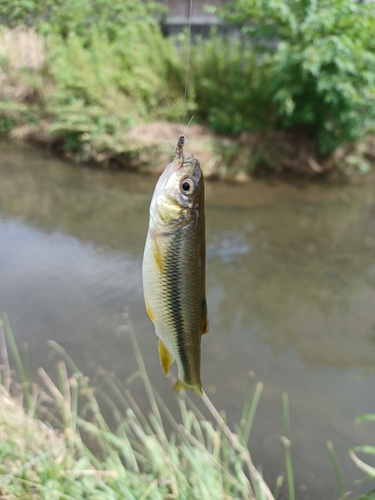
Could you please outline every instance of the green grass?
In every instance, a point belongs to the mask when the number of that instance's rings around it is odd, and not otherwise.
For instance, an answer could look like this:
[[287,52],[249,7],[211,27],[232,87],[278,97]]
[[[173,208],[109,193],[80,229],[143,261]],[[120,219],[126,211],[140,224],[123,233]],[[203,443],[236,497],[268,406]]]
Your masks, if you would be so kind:
[[[372,489],[365,495],[361,496],[356,500],[371,500],[375,498],[375,469],[374,465],[375,447],[368,445],[354,447],[349,451],[349,455],[356,465],[361,471],[365,473],[364,480],[371,480],[373,485]],[[371,423],[375,422],[375,414],[365,414],[357,417],[356,424],[364,423],[366,422]],[[357,455],[359,453],[362,455],[366,455],[372,458],[372,464],[366,462],[360,459]]]
[[[210,499],[276,500],[281,493],[291,500],[296,498],[292,464],[289,402],[287,394],[283,395],[284,434],[281,438],[285,448],[285,461],[287,496],[282,476],[277,477],[275,489],[272,493],[253,463],[248,447],[252,426],[263,387],[261,383],[254,385],[254,373],[250,373],[240,422],[235,431],[231,430],[204,392],[202,399],[211,415],[211,419],[205,418],[187,394],[175,396],[181,413],[176,418],[151,385],[136,339],[130,318],[125,314],[126,321],[122,328],[130,337],[139,369],[124,384],[108,373],[102,374],[106,383],[105,390],[95,390],[62,348],[52,341],[50,346],[60,359],[57,363],[55,381],[40,367],[38,371],[42,383],[38,385],[30,379],[27,349],[19,353],[8,319],[0,322],[0,498],[25,500],[30,499],[154,500],[171,499],[201,500]],[[357,453],[375,456],[375,447],[361,446],[349,450],[352,460],[366,475],[366,479],[375,480],[375,467],[358,458]],[[142,412],[132,391],[132,384],[136,378],[141,378],[151,408],[148,414]],[[337,480],[339,499],[345,499],[347,495],[332,442],[328,441],[327,445]],[[371,414],[358,417],[357,423],[375,421],[375,416]],[[375,488],[356,499],[369,500],[375,498]],[[12,373],[7,350],[12,357],[16,371]]]
[[[149,400],[151,411],[147,416],[140,409],[131,391],[131,385],[125,384],[106,374],[108,390],[96,392],[60,346],[51,344],[62,360],[57,363],[56,382],[40,367],[39,372],[42,382],[40,386],[27,379],[26,358],[19,353],[6,317],[0,326],[1,372],[0,399],[0,495],[8,499],[127,499],[131,500],[162,499],[231,499],[270,500],[275,498],[252,462],[247,443],[261,390],[261,384],[253,390],[253,375],[250,379],[241,422],[237,433],[230,430],[205,393],[202,399],[211,413],[214,423],[203,416],[187,395],[176,396],[180,410],[180,416],[175,418],[150,383],[129,317],[124,326],[132,341],[140,372],[131,379],[141,377]],[[14,381],[17,377],[11,372],[5,337],[21,382]],[[103,404],[111,411],[111,427],[103,414]],[[278,492],[282,482],[278,479]],[[169,434],[166,427],[173,429]]]

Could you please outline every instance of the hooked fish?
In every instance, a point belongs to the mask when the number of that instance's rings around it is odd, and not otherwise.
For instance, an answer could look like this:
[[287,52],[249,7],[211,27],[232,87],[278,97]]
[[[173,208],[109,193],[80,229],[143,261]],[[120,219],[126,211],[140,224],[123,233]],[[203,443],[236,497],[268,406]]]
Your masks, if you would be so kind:
[[149,317],[153,321],[159,341],[158,345],[160,361],[166,376],[171,365],[175,359],[178,366],[178,380],[174,386],[175,390],[191,388],[199,395],[203,395],[200,374],[201,338],[203,334],[208,332],[208,321],[205,288],[205,223],[204,200],[204,181],[199,162],[194,156],[184,157],[184,135],[180,134],[175,153],[175,158],[166,168],[160,177],[155,188],[150,207],[149,225],[143,260],[143,277],[145,304]]

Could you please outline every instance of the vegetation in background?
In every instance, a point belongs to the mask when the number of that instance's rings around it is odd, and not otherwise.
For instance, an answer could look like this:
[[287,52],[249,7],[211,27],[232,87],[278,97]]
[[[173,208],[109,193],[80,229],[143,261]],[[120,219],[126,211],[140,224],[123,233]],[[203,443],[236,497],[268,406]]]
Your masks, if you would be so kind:
[[375,10],[372,2],[359,2],[352,0],[253,0],[235,0],[227,3],[221,14],[223,18],[231,22],[243,25],[242,31],[247,33],[254,42],[254,51],[258,54],[260,67],[271,68],[272,75],[269,81],[269,92],[279,118],[278,125],[284,128],[304,127],[315,135],[321,152],[331,152],[340,144],[354,140],[375,129],[375,40],[373,35],[375,31]]
[[[339,165],[366,173],[375,157],[374,146],[356,144],[375,129],[375,11],[371,3],[360,3],[353,0],[316,1],[312,0],[234,0],[218,13],[227,21],[238,25],[241,36],[226,38],[213,31],[209,39],[194,38],[190,53],[188,79],[188,98],[185,104],[185,79],[188,43],[187,33],[172,40],[163,38],[159,23],[165,13],[156,1],[128,0],[41,1],[7,0],[0,4],[0,21],[5,25],[0,31],[0,67],[1,71],[0,104],[0,132],[45,143],[75,160],[129,165],[135,157],[139,165],[146,150],[151,158],[157,149],[144,142],[128,141],[128,131],[136,125],[162,120],[178,122],[195,115],[197,121],[212,128],[217,134],[230,134],[228,147],[219,143],[213,152],[222,164],[241,164],[240,170],[250,172],[260,166],[281,170],[288,168],[295,170],[293,158],[312,172],[318,173]],[[301,143],[306,152],[302,162],[295,143]],[[272,154],[270,144],[285,144]]]
[[[164,39],[159,27],[160,7],[156,2],[133,0],[128,2],[82,1],[71,0],[67,2],[20,2],[18,8],[10,1],[0,5],[0,19],[16,29],[3,28],[1,32],[0,65],[3,71],[3,85],[0,91],[0,132],[12,132],[13,136],[28,135],[53,144],[80,160],[104,162],[111,157],[131,156],[132,148],[126,141],[126,131],[136,123],[147,122],[160,118],[173,119],[179,106],[182,111],[183,86],[175,69],[180,62],[172,40]],[[30,52],[38,52],[38,57],[29,57]]]
[[197,117],[218,133],[237,133],[245,131],[266,131],[275,128],[275,108],[273,104],[270,86],[272,75],[269,67],[260,65],[255,52],[248,47],[244,38],[237,38],[229,39],[219,36],[213,30],[209,39],[205,40],[197,38],[191,49],[191,74],[189,82],[194,92],[195,110]]
[[92,33],[98,31],[112,41],[123,38],[125,30],[137,31],[137,23],[156,23],[164,11],[163,7],[154,0],[128,0],[124,2],[120,0],[109,1],[105,0],[6,0],[0,4],[0,18],[3,24],[13,28],[23,24],[27,26],[34,26],[44,35],[55,33],[65,39],[73,33],[85,40],[89,46]]

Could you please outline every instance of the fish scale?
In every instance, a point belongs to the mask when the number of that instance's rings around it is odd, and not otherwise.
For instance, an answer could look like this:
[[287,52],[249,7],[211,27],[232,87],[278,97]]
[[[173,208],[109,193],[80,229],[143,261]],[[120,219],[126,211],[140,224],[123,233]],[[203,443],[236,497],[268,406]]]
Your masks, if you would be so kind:
[[198,160],[192,156],[185,159],[183,155],[184,140],[180,137],[177,145],[175,159],[166,167],[155,188],[150,208],[150,219],[143,260],[143,277],[146,308],[151,319],[154,323],[156,333],[159,338],[159,355],[164,371],[168,375],[170,365],[176,360],[179,374],[175,389],[190,388],[200,395],[202,394],[200,371],[200,348],[202,335],[208,331],[208,324],[205,291],[205,228],[204,205],[204,185],[203,176]]

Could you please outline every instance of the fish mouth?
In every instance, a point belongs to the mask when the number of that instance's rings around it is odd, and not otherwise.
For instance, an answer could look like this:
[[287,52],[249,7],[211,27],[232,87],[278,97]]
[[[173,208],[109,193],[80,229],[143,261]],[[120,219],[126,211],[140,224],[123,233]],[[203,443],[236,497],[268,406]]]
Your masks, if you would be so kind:
[[191,167],[193,167],[200,166],[199,161],[195,158],[193,154],[191,154],[186,157],[179,158],[181,157],[176,156],[174,159],[172,163],[174,167],[177,171]]
[[191,154],[186,157],[180,158],[179,158],[176,156],[174,160],[179,166],[176,168],[179,169],[184,168],[184,167],[192,165],[193,163],[195,164],[198,160],[193,156],[195,155]]

